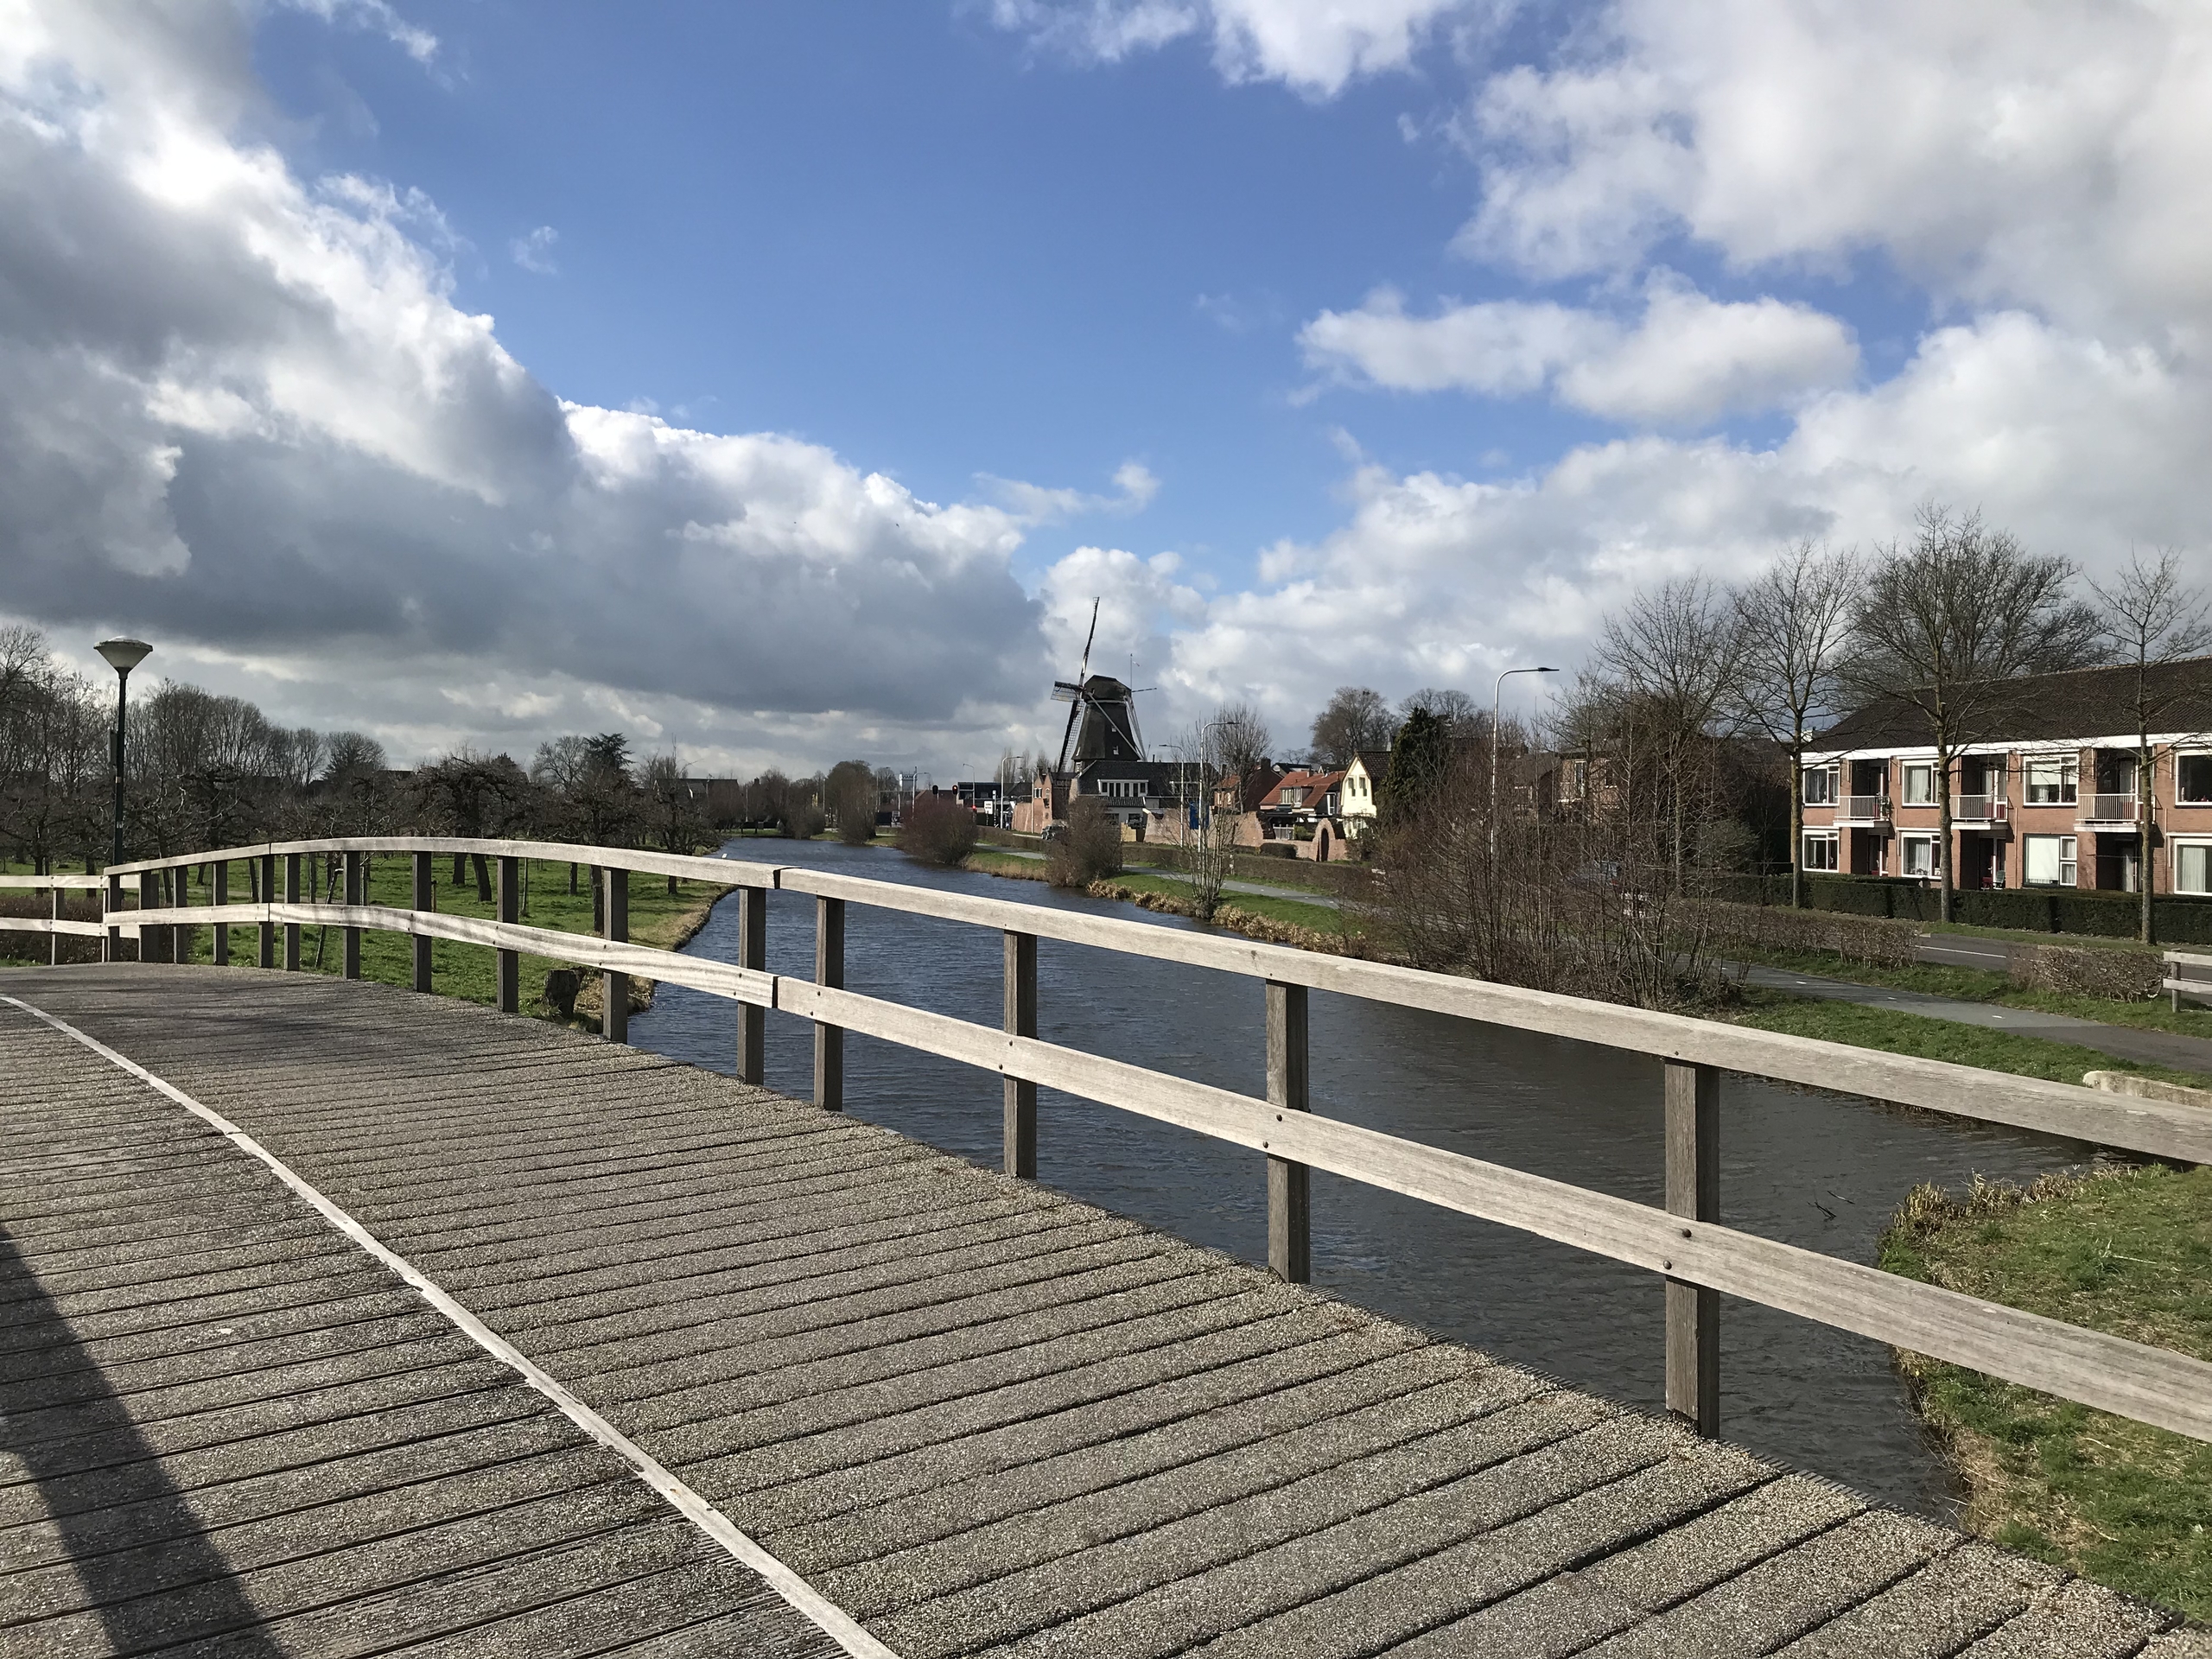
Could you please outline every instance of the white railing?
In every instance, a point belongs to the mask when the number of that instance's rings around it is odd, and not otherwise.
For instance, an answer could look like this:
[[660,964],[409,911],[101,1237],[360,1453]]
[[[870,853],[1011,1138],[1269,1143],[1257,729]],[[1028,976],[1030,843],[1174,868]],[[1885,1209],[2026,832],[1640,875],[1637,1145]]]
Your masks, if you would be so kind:
[[[1268,1161],[1269,1265],[1292,1281],[1310,1277],[1307,1172],[1316,1167],[1652,1271],[1667,1281],[1666,1401],[1707,1433],[1718,1430],[1718,1297],[1731,1294],[2185,1434],[2212,1441],[2212,1364],[1719,1225],[1719,1072],[1730,1070],[2190,1162],[2212,1162],[2212,1115],[2200,1109],[1408,968],[800,868],[586,846],[456,839],[369,838],[280,843],[117,866],[107,875],[110,951],[118,955],[124,917],[137,927],[143,958],[174,959],[177,930],[208,925],[220,962],[232,926],[257,927],[262,966],[299,966],[299,929],[321,924],[345,930],[344,974],[359,978],[363,929],[411,934],[416,989],[431,989],[431,941],[444,938],[493,950],[499,1007],[518,1012],[518,954],[525,950],[599,968],[607,976],[606,1036],[623,1039],[628,975],[639,974],[728,998],[739,1006],[739,1077],[761,1082],[765,1012],[785,1011],[815,1025],[815,1103],[835,1110],[843,1103],[842,1035],[849,1029],[999,1073],[1004,1084],[1004,1161],[1009,1174],[1034,1176],[1037,1088],[1054,1088],[1263,1154]],[[1617,1198],[1312,1113],[1306,1084],[1306,999],[1312,988],[1614,1047],[1663,1062],[1666,1207]],[[1266,1097],[1249,1096],[1037,1039],[1036,943],[1043,938],[1266,981]],[[990,928],[1004,935],[1006,1025],[996,1029],[842,988],[846,905],[856,904]],[[721,963],[626,942],[627,873],[675,876],[739,890],[738,963]],[[519,925],[518,868],[524,858],[594,865],[607,872],[604,938]],[[805,893],[817,901],[813,978],[766,970],[766,893]],[[439,913],[433,860],[457,853],[483,854],[499,867],[497,919]],[[412,907],[364,903],[366,860],[395,854],[412,861]],[[302,861],[333,854],[343,858],[346,904],[301,902]],[[209,864],[213,906],[160,906],[162,871]],[[251,863],[262,902],[228,903],[228,870]],[[125,906],[125,879],[138,882],[139,908]]]
[[1999,823],[2008,822],[2009,801],[2002,796],[1982,793],[1953,795],[1951,815],[1955,822]]
[[2133,824],[2136,822],[2139,804],[2137,796],[2133,791],[2126,793],[2097,793],[2089,797],[2088,810],[2082,821],[2090,823]]
[[1877,823],[1891,822],[1892,814],[1890,798],[1885,794],[1843,795],[1836,815],[1838,822]]
[[71,936],[99,938],[106,930],[103,921],[68,918],[64,913],[67,893],[73,892],[103,893],[108,885],[103,876],[56,874],[45,875],[0,874],[0,891],[29,891],[48,895],[48,914],[42,917],[0,914],[0,933],[15,932],[48,935],[49,963],[59,963],[60,938]]

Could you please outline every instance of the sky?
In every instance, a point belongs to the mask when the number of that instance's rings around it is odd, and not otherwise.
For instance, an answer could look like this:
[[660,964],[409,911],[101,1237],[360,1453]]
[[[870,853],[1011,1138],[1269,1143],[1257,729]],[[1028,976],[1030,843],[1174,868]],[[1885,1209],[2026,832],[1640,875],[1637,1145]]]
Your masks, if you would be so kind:
[[[404,764],[468,743],[521,756],[558,732],[615,730],[712,776],[861,759],[965,778],[1058,733],[1050,682],[1073,671],[1098,601],[1094,666],[1131,679],[1155,746],[1227,701],[1255,703],[1288,751],[1336,685],[1488,690],[1504,667],[1580,663],[1605,608],[1671,575],[1743,578],[1798,538],[1879,548],[1929,499],[1971,509],[2094,574],[2135,549],[2174,548],[2212,575],[2212,10],[2190,0],[1923,4],[1902,0],[706,0],[620,6],[543,0],[0,0],[0,616],[34,622],[90,671],[92,640],[125,631],[155,642],[154,673],[251,696],[281,723],[369,730]],[[1544,682],[1509,680],[1508,702],[1539,710]]]

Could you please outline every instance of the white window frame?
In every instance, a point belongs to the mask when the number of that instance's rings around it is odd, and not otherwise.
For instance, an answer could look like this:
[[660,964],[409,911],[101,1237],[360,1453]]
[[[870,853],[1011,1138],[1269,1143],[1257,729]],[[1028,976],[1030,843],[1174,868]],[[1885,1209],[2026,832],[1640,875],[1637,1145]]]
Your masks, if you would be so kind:
[[1119,800],[1141,799],[1144,794],[1144,785],[1141,779],[1101,779],[1099,785],[1099,794],[1108,798]]
[[[2071,805],[2078,803],[2079,785],[2079,756],[2072,755],[2027,756],[2023,764],[2024,803],[2029,805]],[[2047,778],[2039,781],[2037,774],[2056,772],[2056,780]],[[2053,791],[2046,796],[2038,791]]]
[[[1936,805],[1936,764],[1931,761],[1909,761],[1903,764],[1900,783],[1900,805]],[[1916,799],[1913,792],[1916,776],[1923,780],[1923,793]]]
[[[2022,873],[2024,885],[2030,887],[2074,887],[2078,885],[2078,837],[2073,835],[2052,834],[2023,836]],[[2039,843],[2054,842],[2050,861],[2054,873],[2050,880],[2038,880],[2035,874],[2036,851]]]
[[2177,752],[2175,760],[2175,799],[2179,805],[2212,805],[2212,792],[2200,797],[2189,797],[2182,791],[2182,766],[2184,761],[2201,760],[2212,767],[2212,752],[2199,749]]
[[[2194,838],[2187,839],[2177,838],[2171,844],[2171,880],[2173,891],[2178,893],[2212,893],[2212,842]],[[2184,853],[2200,853],[2205,868],[2201,874],[2207,885],[2201,887],[2183,887],[2182,881]]]
[[[1935,880],[1939,874],[1936,842],[1938,838],[1933,835],[1905,835],[1897,837],[1900,846],[1899,875],[1906,877]],[[1914,848],[1924,848],[1926,851],[1926,868],[1915,869],[1912,851]]]
[[1807,805],[1833,806],[1836,804],[1838,772],[1837,765],[1832,764],[1805,767],[1802,775],[1802,803]]
[[[1840,836],[1834,833],[1807,832],[1803,837],[1803,845],[1801,850],[1802,868],[1805,870],[1835,874],[1840,868]],[[1825,863],[1815,855],[1816,849],[1825,849]]]

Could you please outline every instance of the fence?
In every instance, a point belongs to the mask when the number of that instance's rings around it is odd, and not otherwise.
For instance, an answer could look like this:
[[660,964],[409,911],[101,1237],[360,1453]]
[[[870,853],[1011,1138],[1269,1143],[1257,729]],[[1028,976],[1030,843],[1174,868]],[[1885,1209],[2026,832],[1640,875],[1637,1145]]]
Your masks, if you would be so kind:
[[48,938],[49,962],[59,962],[61,938],[72,936],[100,938],[106,930],[102,922],[67,918],[64,914],[67,895],[73,891],[105,892],[107,884],[102,876],[58,874],[32,876],[0,874],[0,891],[29,891],[49,895],[49,914],[44,917],[0,916],[0,933],[43,934]]
[[[1666,1403],[1707,1433],[1717,1433],[1719,1295],[1749,1300],[2202,1440],[2212,1440],[2212,1364],[1726,1228],[1719,1222],[1719,1074],[1729,1070],[2192,1162],[2212,1161],[2212,1114],[2199,1109],[1217,935],[777,865],[524,842],[377,838],[291,842],[117,866],[106,877],[110,951],[135,931],[143,959],[174,959],[175,928],[210,926],[217,962],[227,961],[232,928],[254,926],[261,966],[298,968],[303,925],[343,929],[342,972],[358,977],[363,929],[411,934],[415,988],[431,989],[431,940],[448,938],[494,951],[498,1007],[518,1012],[518,957],[524,950],[588,963],[608,975],[605,1036],[625,1040],[627,976],[639,973],[734,1001],[736,1071],[742,1080],[761,1083],[766,1013],[780,1010],[813,1022],[815,1104],[833,1111],[843,1106],[843,1033],[854,1031],[998,1073],[1003,1081],[1003,1166],[1014,1176],[1034,1176],[1039,1086],[1060,1090],[1265,1154],[1270,1265],[1287,1280],[1309,1277],[1309,1172],[1316,1167],[1660,1274],[1666,1287]],[[1655,1056],[1664,1064],[1664,1205],[1642,1205],[1312,1114],[1308,1107],[1306,1010],[1315,988]],[[1266,1096],[1256,1098],[1042,1041],[1037,1036],[1037,944],[1044,938],[1265,981]],[[845,909],[854,904],[991,928],[1003,935],[1003,1022],[998,1030],[843,988]],[[738,963],[722,963],[626,942],[626,873],[672,875],[736,889],[741,906]],[[518,866],[524,858],[592,864],[608,872],[603,938],[541,929],[517,922]],[[817,907],[815,972],[810,980],[766,971],[766,893],[810,893]],[[460,852],[497,860],[497,920],[439,914],[432,860]],[[363,903],[364,861],[379,854],[412,858],[412,909]],[[301,902],[302,860],[334,854],[344,861],[345,904]],[[163,871],[212,865],[212,905],[161,905]],[[229,902],[228,867],[251,860],[258,903]],[[140,906],[126,908],[125,878],[136,878]]]

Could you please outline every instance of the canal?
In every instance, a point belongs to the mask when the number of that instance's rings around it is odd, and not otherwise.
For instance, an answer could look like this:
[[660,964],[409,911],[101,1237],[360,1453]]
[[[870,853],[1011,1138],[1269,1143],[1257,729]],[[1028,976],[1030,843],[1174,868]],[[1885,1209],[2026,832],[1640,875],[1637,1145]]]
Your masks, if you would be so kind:
[[[1662,1202],[1662,1126],[1660,1063],[1599,1047],[1315,992],[1310,1011],[1312,1099],[1316,1112],[1628,1198]],[[1662,1291],[1655,1275],[1317,1172],[1313,1179],[1313,1283],[1349,1300],[1614,1399],[1655,1408],[1662,1402]],[[1849,1260],[1871,1263],[1889,1216],[1916,1182],[2033,1177],[2089,1158],[2082,1144],[1730,1075],[1721,1082],[1722,1218],[1731,1226]],[[1883,1345],[1750,1304],[1723,1300],[1722,1431],[1730,1440],[1916,1513],[1948,1516],[1957,1497]],[[1257,981],[1046,940],[1039,944],[1039,1033],[1048,1040],[1256,1096],[1264,1090],[1262,986]],[[1039,1091],[1039,1179],[1060,1190],[1246,1260],[1265,1261],[1265,1166],[1262,1155],[1051,1091]],[[997,931],[852,905],[848,906],[846,983],[852,989],[996,1026],[1000,1020],[1001,944]],[[856,1035],[847,1037],[848,1111],[993,1167],[1001,1157],[998,1077]],[[728,855],[1182,927],[1188,922],[1019,881],[924,868],[888,849],[783,841],[737,841]],[[728,1001],[665,984],[631,1027],[632,1042],[704,1068],[734,1071],[736,1012]],[[813,899],[779,892],[769,902],[770,969],[811,976]],[[767,1084],[802,1098],[810,1094],[810,1027],[790,1016],[769,1016]],[[736,905],[722,904],[687,950],[720,961],[736,959]]]

